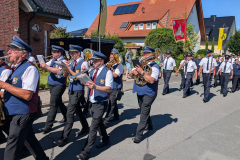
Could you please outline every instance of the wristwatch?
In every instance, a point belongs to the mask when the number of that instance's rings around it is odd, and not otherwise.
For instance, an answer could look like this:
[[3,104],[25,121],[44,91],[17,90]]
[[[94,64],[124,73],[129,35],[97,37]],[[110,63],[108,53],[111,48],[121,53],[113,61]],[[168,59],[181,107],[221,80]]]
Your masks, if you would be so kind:
[[142,76],[146,75],[145,74],[145,72],[143,70]]

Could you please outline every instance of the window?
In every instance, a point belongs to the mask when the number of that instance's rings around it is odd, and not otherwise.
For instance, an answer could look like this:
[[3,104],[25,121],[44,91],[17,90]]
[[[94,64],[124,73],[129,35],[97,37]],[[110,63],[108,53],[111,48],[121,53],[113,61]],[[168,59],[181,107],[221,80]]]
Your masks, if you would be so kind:
[[151,29],[151,23],[147,23],[147,29]]
[[139,29],[141,29],[142,31],[144,24],[142,23],[140,23]]
[[152,24],[152,29],[156,29],[157,28],[157,24],[158,23],[154,22]]
[[123,22],[120,28],[121,29],[126,29],[127,26],[129,22],[127,21],[125,22]]
[[134,30],[138,30],[138,24],[134,24]]

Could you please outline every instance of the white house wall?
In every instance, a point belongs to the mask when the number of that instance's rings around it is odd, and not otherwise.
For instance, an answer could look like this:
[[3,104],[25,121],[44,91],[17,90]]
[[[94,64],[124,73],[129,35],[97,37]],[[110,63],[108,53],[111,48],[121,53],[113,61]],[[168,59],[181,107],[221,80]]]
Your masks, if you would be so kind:
[[131,43],[133,42],[134,43],[137,45],[144,46],[145,38],[121,38],[124,44]]
[[197,52],[200,48],[201,50],[200,45],[201,35],[199,25],[198,17],[197,12],[196,5],[195,3],[191,12],[187,21],[187,24],[192,23],[193,26],[195,31],[199,36],[198,42],[195,47],[194,50],[194,52]]

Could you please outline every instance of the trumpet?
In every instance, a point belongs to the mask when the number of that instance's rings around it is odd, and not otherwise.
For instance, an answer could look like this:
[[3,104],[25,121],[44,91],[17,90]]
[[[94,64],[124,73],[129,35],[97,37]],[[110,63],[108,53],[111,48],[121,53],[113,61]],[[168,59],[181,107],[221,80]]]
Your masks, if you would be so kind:
[[123,60],[120,54],[114,54],[113,57],[114,57],[113,60],[112,60],[107,63],[106,62],[106,66],[105,64],[106,68],[111,69],[109,70],[113,70],[112,66],[116,63],[120,64],[124,61]]
[[0,59],[5,59],[5,60],[11,56],[2,56],[4,57],[0,57]]

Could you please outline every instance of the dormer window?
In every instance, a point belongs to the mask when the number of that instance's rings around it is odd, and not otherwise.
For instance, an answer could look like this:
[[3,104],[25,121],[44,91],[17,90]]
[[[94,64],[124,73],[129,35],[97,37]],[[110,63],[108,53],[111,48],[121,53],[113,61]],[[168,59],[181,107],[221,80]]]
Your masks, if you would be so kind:
[[142,30],[143,30],[143,28],[144,24],[142,23],[140,23],[139,29]]
[[157,28],[157,24],[158,23],[154,22],[152,24],[152,29],[156,29]]
[[147,25],[146,29],[151,29],[151,23],[147,23]]
[[138,30],[138,24],[134,24],[134,30]]

